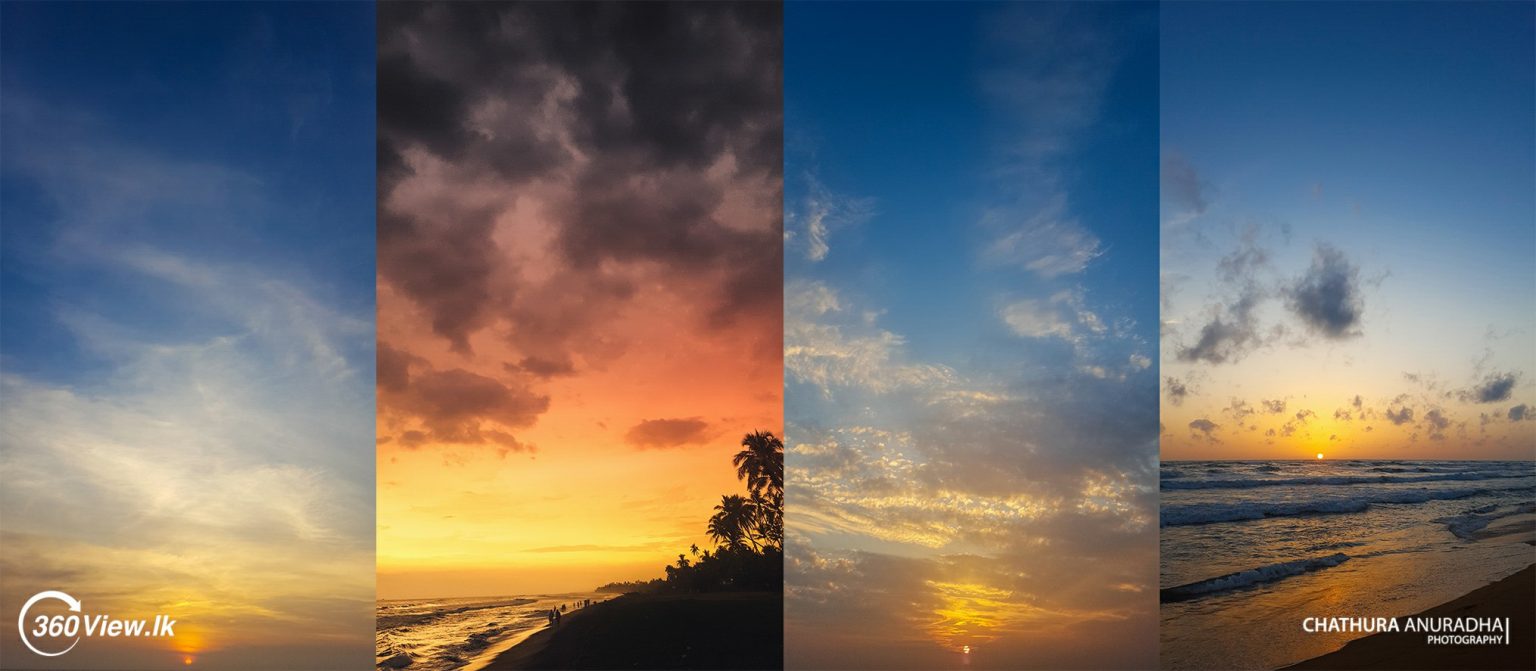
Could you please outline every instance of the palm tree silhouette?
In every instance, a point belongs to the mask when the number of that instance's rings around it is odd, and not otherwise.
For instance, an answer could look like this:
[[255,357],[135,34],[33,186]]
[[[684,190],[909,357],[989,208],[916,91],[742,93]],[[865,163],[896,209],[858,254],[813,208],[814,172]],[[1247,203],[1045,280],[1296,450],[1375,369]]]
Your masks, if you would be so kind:
[[737,453],[733,458],[733,463],[736,467],[738,478],[746,481],[750,490],[756,492],[766,489],[781,492],[783,488],[783,442],[770,432],[755,431],[745,436],[741,444],[744,449]]
[[739,495],[723,495],[721,503],[715,507],[716,513],[709,520],[708,533],[713,538],[729,547],[742,547],[744,542],[751,545],[754,551],[759,550],[759,544],[752,537],[751,532],[754,528],[757,518],[757,512],[755,506],[745,498]]
[[679,554],[677,564],[666,566],[662,588],[674,590],[709,591],[720,589],[782,589],[783,513],[784,499],[783,442],[770,432],[755,431],[742,437],[741,450],[731,458],[737,477],[748,486],[746,494],[724,495],[708,520],[707,534],[717,545],[711,550],[701,550],[696,543],[689,546],[686,553]]
[[764,547],[782,548],[783,525],[782,514],[782,493],[770,498],[764,498],[760,492],[752,492],[749,502],[756,513],[753,529],[763,540]]
[[741,444],[744,449],[733,456],[733,463],[737,469],[738,478],[747,482],[751,496],[750,502],[755,513],[755,522],[749,529],[762,539],[763,548],[782,549],[783,523],[782,519],[783,503],[783,442],[770,432],[757,431],[745,435]]

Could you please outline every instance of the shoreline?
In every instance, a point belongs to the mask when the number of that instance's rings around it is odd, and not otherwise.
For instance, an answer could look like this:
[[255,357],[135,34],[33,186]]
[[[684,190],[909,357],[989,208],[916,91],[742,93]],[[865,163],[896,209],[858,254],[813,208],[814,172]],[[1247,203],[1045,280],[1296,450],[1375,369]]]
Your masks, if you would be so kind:
[[1428,645],[1425,640],[1426,634],[1407,632],[1377,633],[1351,641],[1338,650],[1283,667],[1280,671],[1320,670],[1331,671],[1374,669],[1428,670],[1437,669],[1529,669],[1536,658],[1536,564],[1530,564],[1516,573],[1410,617],[1487,617],[1510,618],[1511,642],[1503,645]]
[[599,602],[586,607],[579,608],[563,614],[562,623],[559,627],[547,624],[521,636],[515,636],[501,644],[507,646],[501,650],[489,650],[470,664],[464,667],[459,671],[488,671],[498,669],[523,668],[532,657],[545,649],[552,637],[563,627],[569,627],[570,623],[584,617],[585,613],[604,602]]
[[782,593],[761,592],[720,592],[695,594],[624,594],[573,612],[558,629],[545,627],[492,659],[484,668],[489,671],[544,669],[664,668],[675,669],[782,669]]

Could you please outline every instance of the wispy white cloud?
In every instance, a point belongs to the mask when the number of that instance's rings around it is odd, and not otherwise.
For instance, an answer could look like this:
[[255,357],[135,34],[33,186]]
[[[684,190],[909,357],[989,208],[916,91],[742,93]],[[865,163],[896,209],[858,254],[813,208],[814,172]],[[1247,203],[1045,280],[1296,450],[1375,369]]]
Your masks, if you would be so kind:
[[1076,343],[1087,337],[1103,335],[1108,329],[1097,314],[1085,307],[1081,292],[1063,290],[1045,300],[1037,299],[1024,299],[1007,304],[999,312],[1000,317],[1017,336],[1032,338],[1054,337]]
[[[787,432],[787,527],[793,531],[786,559],[786,609],[790,629],[863,617],[863,604],[899,596],[905,606],[861,621],[902,640],[1001,648],[1037,641],[1046,622],[1077,633],[1151,616],[1154,585],[1156,412],[1155,383],[1127,384],[1152,363],[1146,356],[1124,358],[1117,369],[1067,362],[1050,370],[1065,380],[1049,391],[1015,379],[1013,384],[943,366],[943,375],[916,375],[935,367],[913,360],[900,335],[857,320],[852,302],[824,283],[801,282],[787,295],[786,368],[789,384],[820,387],[826,400],[804,419],[790,411]],[[1064,340],[1109,336],[1111,331],[1072,291],[1045,300],[1010,304],[1018,328],[1040,337]],[[807,367],[802,348],[846,354]],[[806,643],[837,637],[841,629],[829,623]],[[907,662],[934,653],[914,643]],[[863,349],[852,346],[846,330],[857,327]]]
[[[786,632],[797,644],[786,650],[787,666],[818,667],[853,658],[869,668],[941,668],[955,664],[961,645],[972,645],[986,663],[1012,668],[1081,666],[1089,640],[1114,637],[1136,653],[1095,655],[1096,668],[1134,667],[1155,652],[1157,381],[1141,328],[1115,304],[1091,301],[1084,278],[1109,247],[1072,207],[1071,161],[1085,135],[1095,123],[1118,58],[1112,37],[1088,6],[1026,5],[989,13],[993,27],[983,47],[998,65],[978,77],[986,98],[1005,130],[995,135],[976,228],[963,234],[972,278],[961,290],[988,296],[977,309],[945,305],[943,324],[911,319],[947,297],[941,292],[909,297],[855,284],[878,281],[885,264],[930,262],[923,258],[886,258],[821,276],[823,265],[810,264],[786,286]],[[864,257],[885,251],[871,246],[856,250]]]
[[[28,240],[28,271],[51,288],[37,317],[62,329],[61,351],[79,354],[78,368],[9,365],[0,379],[0,480],[0,583],[11,618],[20,602],[8,596],[61,588],[114,615],[172,613],[178,620],[176,650],[197,654],[201,662],[236,669],[258,659],[288,668],[345,666],[370,654],[373,589],[373,335],[371,305],[350,304],[293,260],[239,243],[253,235],[244,227],[280,211],[262,181],[236,168],[168,156],[136,145],[75,114],[50,117],[41,103],[14,105],[7,99],[7,122],[35,131],[6,163],[7,177],[19,177],[53,205],[44,236]],[[71,663],[116,668],[181,662],[155,650],[125,643],[72,651]],[[7,650],[19,646],[13,630],[0,636]],[[7,348],[7,365],[26,354]]]
[[875,214],[875,201],[871,198],[854,197],[836,192],[826,186],[815,173],[811,172],[805,175],[806,188],[805,195],[797,206],[785,211],[785,243],[799,248],[807,261],[816,262],[824,260],[831,251],[831,235],[835,230],[857,226],[869,220]]
[[905,360],[904,350],[905,340],[902,336],[867,323],[863,315],[846,308],[836,292],[824,283],[791,281],[786,288],[784,367],[789,380],[814,386],[829,395],[837,388],[854,388],[877,392],[885,392],[903,388],[936,389],[949,386],[954,379],[954,371],[944,365],[911,363]]
[[1057,192],[1035,210],[1016,206],[1004,206],[991,209],[983,216],[982,225],[1000,233],[984,253],[983,258],[991,263],[1019,267],[1041,278],[1048,279],[1081,273],[1087,269],[1090,263],[1103,254],[1101,240],[1068,214],[1066,194]]
[[[102,315],[72,309],[62,320],[80,342],[113,361],[109,373],[93,383],[60,385],[9,373],[0,379],[0,421],[6,428],[0,459],[0,476],[7,484],[0,496],[5,593],[14,594],[64,586],[112,612],[175,612],[189,636],[183,642],[200,653],[263,646],[280,639],[299,647],[352,640],[358,652],[367,650],[373,586],[370,572],[356,569],[373,566],[372,407],[368,370],[365,320],[323,306],[297,289],[275,279],[229,285],[246,274],[167,255],[144,256],[142,250],[134,256],[156,260],[139,266],[146,289],[174,277],[190,310],[239,305],[249,317],[225,333],[183,342],[148,341]],[[71,577],[62,585],[53,577],[62,570]]]
[[1071,9],[1034,7],[1004,11],[994,23],[988,45],[997,55],[999,64],[984,75],[982,85],[1001,115],[1006,115],[1012,135],[1000,140],[998,203],[984,212],[980,223],[995,236],[981,256],[985,262],[1018,267],[1046,280],[1080,273],[1104,253],[1101,240],[1072,213],[1063,175],[1066,161],[1086,130],[1096,123],[1119,55],[1108,32]]

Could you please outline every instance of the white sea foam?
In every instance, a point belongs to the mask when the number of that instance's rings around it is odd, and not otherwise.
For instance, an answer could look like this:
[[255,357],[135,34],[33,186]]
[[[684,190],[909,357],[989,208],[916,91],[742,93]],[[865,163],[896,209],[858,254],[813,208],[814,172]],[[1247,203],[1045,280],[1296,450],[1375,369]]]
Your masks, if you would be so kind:
[[1445,523],[1452,534],[1464,540],[1474,540],[1479,532],[1493,522],[1503,518],[1536,512],[1536,504],[1527,503],[1519,505],[1503,506],[1489,504],[1472,509],[1461,515],[1440,518],[1434,521]]
[[492,655],[498,646],[547,625],[546,612],[562,605],[572,606],[584,599],[603,600],[612,595],[582,593],[574,594],[509,597],[432,599],[379,602],[376,609],[376,665],[381,668],[404,668],[427,671],[445,671],[462,667],[480,657]]
[[[1165,527],[1264,519],[1270,517],[1354,513],[1363,512],[1375,504],[1414,504],[1437,500],[1453,500],[1501,490],[1489,488],[1455,488],[1451,489],[1380,489],[1351,494],[1286,501],[1241,501],[1229,503],[1202,503],[1165,505],[1161,512],[1161,525]],[[1534,493],[1529,487],[1503,491]]]
[[[1230,478],[1222,479],[1164,481],[1161,488],[1170,490],[1185,489],[1228,489],[1285,486],[1331,486],[1365,484],[1395,484],[1446,481],[1472,481],[1529,477],[1530,473],[1503,471],[1460,472],[1402,476],[1388,475],[1355,475],[1288,478]],[[1269,472],[1262,467],[1254,470]]]
[[1274,581],[1338,565],[1348,560],[1349,556],[1341,552],[1328,556],[1300,559],[1232,573],[1175,587],[1160,590],[1160,601],[1164,603],[1182,601],[1216,594]]
[[[1409,602],[1414,610],[1450,599],[1530,564],[1530,540],[1536,532],[1536,461],[1360,461],[1334,458],[1227,462],[1221,469],[1200,461],[1163,462],[1163,478],[1160,589],[1165,635],[1202,648],[1187,647],[1176,668],[1274,668],[1295,660],[1278,657],[1254,664],[1255,653],[1272,645],[1261,636],[1295,630],[1299,617],[1317,610],[1320,598],[1344,595],[1357,612],[1395,612]],[[1214,640],[1232,640],[1222,653],[1208,653]]]

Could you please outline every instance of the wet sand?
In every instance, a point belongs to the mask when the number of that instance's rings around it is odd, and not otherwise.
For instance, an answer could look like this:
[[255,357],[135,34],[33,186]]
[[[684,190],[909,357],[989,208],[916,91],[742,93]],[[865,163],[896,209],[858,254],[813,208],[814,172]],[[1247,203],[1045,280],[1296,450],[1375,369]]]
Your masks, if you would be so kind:
[[570,613],[558,628],[541,631],[501,654],[487,668],[494,671],[541,669],[782,669],[782,593],[720,593],[692,595],[682,594],[626,595]]
[[463,671],[477,671],[513,668],[526,668],[527,659],[547,647],[550,638],[559,630],[570,626],[572,622],[578,621],[599,604],[562,613],[561,623],[558,627],[550,625],[522,637],[504,651],[497,653],[489,660],[482,658],[475,663],[467,665]]
[[1284,668],[1288,670],[1439,670],[1443,669],[1524,670],[1536,669],[1536,566],[1528,566],[1517,573],[1417,615],[1425,617],[1507,617],[1511,619],[1512,639],[1509,645],[1429,645],[1424,633],[1397,632],[1376,634],[1352,641],[1339,650]]

